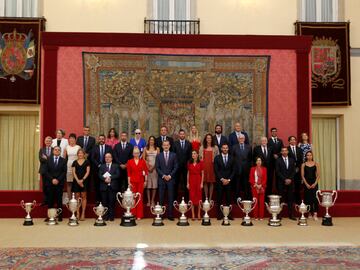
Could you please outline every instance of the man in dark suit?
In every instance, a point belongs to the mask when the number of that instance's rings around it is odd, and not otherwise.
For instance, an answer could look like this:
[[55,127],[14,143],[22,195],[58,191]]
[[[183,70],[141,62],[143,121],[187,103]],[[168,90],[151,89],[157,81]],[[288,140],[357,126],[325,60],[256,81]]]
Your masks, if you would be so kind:
[[177,158],[175,153],[170,152],[170,142],[165,140],[162,144],[163,152],[156,156],[155,166],[158,174],[158,179],[159,197],[160,205],[164,205],[164,200],[165,190],[167,187],[168,193],[168,204],[167,211],[169,220],[174,220],[173,211],[174,193],[174,189],[176,173],[178,169],[178,165]]
[[40,205],[47,205],[47,200],[46,183],[44,177],[44,172],[45,166],[52,153],[53,150],[51,146],[52,142],[52,138],[49,136],[47,136],[44,141],[45,146],[39,149],[39,159],[40,163],[39,170],[39,174],[41,175],[42,179],[42,187],[44,198],[43,203]]
[[101,200],[100,184],[100,180],[98,176],[98,172],[101,165],[104,164],[105,160],[105,156],[108,152],[112,154],[112,148],[109,146],[105,144],[105,136],[106,135],[102,134],[98,136],[98,145],[95,145],[92,150],[91,155],[91,161],[93,165],[94,175],[95,196],[95,201],[97,205]]
[[273,178],[271,172],[271,165],[273,157],[272,150],[272,148],[268,145],[268,141],[266,137],[262,137],[260,141],[260,145],[255,146],[253,150],[253,160],[255,164],[257,157],[261,158],[263,162],[263,166],[267,168],[267,183],[266,187],[265,196],[272,194],[273,182]]
[[289,136],[288,140],[289,144],[288,149],[289,153],[288,156],[295,160],[296,171],[294,179],[294,189],[295,203],[300,205],[301,201],[301,191],[302,187],[301,180],[301,166],[303,162],[303,153],[300,147],[297,146],[297,141],[295,136]]
[[230,151],[232,150],[233,146],[239,144],[238,139],[241,133],[242,134],[245,136],[245,144],[249,144],[249,138],[247,132],[243,131],[239,122],[237,122],[236,124],[235,122],[234,130],[229,136],[229,145]]
[[175,200],[179,200],[178,195],[180,187],[181,187],[182,191],[182,193],[186,201],[190,200],[189,199],[189,195],[187,187],[187,174],[188,170],[187,169],[188,162],[191,158],[192,148],[191,144],[188,140],[184,139],[186,138],[186,134],[184,130],[180,128],[179,133],[179,140],[175,141],[173,147],[174,152],[176,155],[178,163],[178,167],[176,179],[175,184],[174,196]]
[[293,214],[294,192],[294,179],[296,168],[295,162],[292,158],[288,156],[288,149],[284,146],[281,151],[281,155],[276,161],[276,171],[278,190],[283,200],[287,203],[288,207],[289,219],[296,220]]
[[215,142],[215,146],[216,144],[220,150],[223,143],[228,143],[228,138],[223,135],[222,134],[223,129],[221,125],[219,124],[218,123],[215,127],[215,135],[213,137]]
[[128,142],[127,138],[127,134],[126,132],[122,132],[120,136],[120,142],[115,146],[114,151],[114,157],[115,161],[120,167],[120,191],[123,192],[127,189],[128,185],[127,166],[127,162],[131,159],[133,158],[133,145]]
[[96,142],[95,138],[89,135],[90,133],[90,128],[87,126],[86,125],[83,129],[83,135],[78,137],[77,136],[76,144],[83,148],[86,154],[90,157],[90,155],[94,146],[95,146]]
[[272,128],[271,129],[271,136],[268,140],[268,144],[269,146],[272,150],[272,158],[270,166],[269,173],[271,179],[268,179],[269,182],[270,180],[273,182],[274,182],[274,174],[276,165],[276,161],[281,154],[281,150],[284,145],[282,140],[277,136],[277,129],[278,128],[274,127]]
[[168,130],[166,126],[162,126],[160,130],[160,136],[156,138],[156,146],[159,147],[161,153],[163,150],[162,144],[165,140],[169,141],[170,145],[170,151],[173,151],[173,147],[174,141],[172,137],[168,136]]
[[[43,168],[45,182],[46,186],[48,204],[48,208],[53,208],[56,200],[56,207],[62,209],[62,204],[63,189],[65,181],[67,170],[67,163],[65,159],[60,156],[61,152],[61,148],[59,146],[55,146],[53,150],[53,155],[49,157]],[[60,214],[58,218],[59,221],[62,221],[62,214]]]
[[241,191],[243,194],[242,198],[246,200],[251,200],[252,198],[251,188],[249,182],[249,175],[250,169],[252,162],[252,150],[250,145],[245,144],[245,135],[240,134],[238,138],[239,144],[233,146],[232,150],[232,154],[235,160],[236,164],[235,169],[236,167],[236,181],[233,182],[234,195],[235,201],[239,196]]
[[112,162],[113,160],[111,152],[105,155],[105,163],[101,165],[99,169],[98,176],[100,179],[101,203],[106,207],[108,207],[108,213],[104,216],[105,220],[114,221],[115,213],[116,194],[119,189],[119,185],[120,169],[118,164]]
[[[221,148],[221,154],[217,155],[214,160],[214,169],[216,181],[217,189],[217,195],[216,193],[217,201],[217,219],[220,220],[223,216],[220,209],[223,199],[223,195],[225,192],[226,203],[227,207],[231,205],[231,182],[234,181],[235,173],[235,161],[233,157],[229,153],[229,145],[226,143],[224,143]],[[228,218],[232,220],[231,216]]]

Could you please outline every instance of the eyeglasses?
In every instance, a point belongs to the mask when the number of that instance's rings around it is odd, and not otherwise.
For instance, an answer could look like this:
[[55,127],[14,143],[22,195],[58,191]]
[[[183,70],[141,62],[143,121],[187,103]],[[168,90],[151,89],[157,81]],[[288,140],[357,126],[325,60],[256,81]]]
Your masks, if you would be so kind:
[[134,133],[137,135],[142,134],[140,133]]

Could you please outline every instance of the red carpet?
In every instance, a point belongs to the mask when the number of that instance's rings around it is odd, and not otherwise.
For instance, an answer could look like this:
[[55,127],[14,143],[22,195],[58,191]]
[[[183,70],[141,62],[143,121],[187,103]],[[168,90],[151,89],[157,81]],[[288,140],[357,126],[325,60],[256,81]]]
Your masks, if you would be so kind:
[[[20,206],[20,201],[23,200],[27,202],[35,200],[39,203],[41,203],[43,199],[42,192],[38,191],[0,191],[0,218],[21,218],[25,216],[25,211]],[[360,190],[354,190],[352,191],[338,191],[338,198],[334,206],[330,208],[329,212],[332,217],[360,217]],[[41,218],[46,216],[47,207],[41,207],[37,206],[31,213],[32,217],[37,218]],[[93,203],[89,203],[87,209],[86,217],[96,217],[92,210],[93,206]],[[233,213],[234,218],[243,216],[243,214],[239,208],[233,206]],[[144,216],[149,218],[154,216],[150,212],[149,207],[144,206]],[[122,210],[117,203],[116,217],[120,217]],[[215,217],[216,213],[215,209],[211,209],[210,216]],[[320,216],[324,215],[324,208],[320,206]],[[70,214],[67,209],[63,209],[66,218]],[[93,202],[93,194],[90,194],[89,202]],[[286,209],[283,209],[283,215],[284,217],[287,213]]]

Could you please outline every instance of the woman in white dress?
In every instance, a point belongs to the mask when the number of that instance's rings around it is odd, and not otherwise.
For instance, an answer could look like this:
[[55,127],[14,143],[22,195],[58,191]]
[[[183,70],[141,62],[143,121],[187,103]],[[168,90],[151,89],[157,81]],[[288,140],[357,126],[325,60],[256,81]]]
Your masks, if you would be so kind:
[[[155,200],[156,190],[158,187],[157,182],[158,184],[158,175],[156,170],[155,165],[156,156],[159,154],[160,150],[157,146],[156,148],[155,140],[155,136],[150,136],[148,140],[148,142],[145,148],[144,147],[143,157],[146,162],[149,171],[148,173],[148,177],[147,186],[145,187],[147,190],[147,206],[151,206],[155,205],[154,200]],[[151,192],[151,196],[150,198],[150,194]]]
[[[77,155],[78,151],[81,147],[78,145],[76,145],[76,135],[72,132],[69,136],[69,143],[66,147],[64,153],[65,158],[67,158],[67,173],[66,177],[67,183],[67,196],[69,200],[71,197],[71,192],[72,184],[74,177],[72,171],[72,165],[75,160],[77,160]],[[67,201],[66,198],[65,201]]]
[[65,131],[63,129],[59,129],[55,132],[56,138],[52,140],[52,144],[51,147],[54,148],[55,146],[59,146],[61,150],[61,157],[65,158],[64,153],[65,149],[68,144],[68,139],[64,138],[65,134]]

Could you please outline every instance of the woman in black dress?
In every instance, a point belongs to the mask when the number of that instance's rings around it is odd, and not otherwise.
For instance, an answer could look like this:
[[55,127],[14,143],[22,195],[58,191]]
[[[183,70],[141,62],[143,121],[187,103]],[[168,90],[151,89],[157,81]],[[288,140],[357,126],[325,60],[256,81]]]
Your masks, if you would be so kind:
[[76,193],[76,198],[77,200],[80,196],[82,200],[81,205],[81,206],[77,212],[77,216],[79,219],[80,213],[80,208],[82,208],[80,220],[82,221],[85,220],[85,213],[87,201],[87,188],[88,180],[87,182],[90,172],[90,163],[85,157],[85,152],[83,149],[79,149],[77,153],[77,155],[78,159],[73,162],[72,167],[72,171],[74,176],[74,180],[72,183],[72,192]]
[[320,176],[320,171],[319,164],[313,160],[313,155],[312,151],[308,151],[305,156],[305,163],[302,164],[301,170],[301,174],[303,182],[305,186],[304,191],[304,203],[310,206],[309,218],[313,216],[314,220],[317,220],[318,202],[316,198],[316,193],[318,189],[318,184]]

